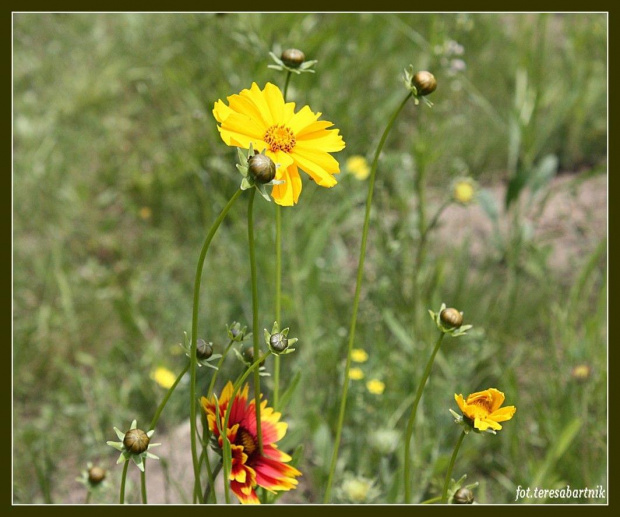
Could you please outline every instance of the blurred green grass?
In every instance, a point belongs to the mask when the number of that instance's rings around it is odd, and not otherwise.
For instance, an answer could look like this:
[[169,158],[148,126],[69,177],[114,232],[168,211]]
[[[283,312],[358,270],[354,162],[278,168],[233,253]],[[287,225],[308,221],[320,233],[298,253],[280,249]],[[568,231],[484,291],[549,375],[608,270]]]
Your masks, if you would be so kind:
[[[338,159],[361,153],[370,159],[387,118],[404,94],[399,75],[408,64],[433,71],[439,81],[432,108],[407,106],[391,135],[380,165],[356,345],[371,353],[364,371],[387,382],[385,394],[378,398],[354,383],[343,443],[343,463],[349,471],[378,479],[382,502],[400,502],[402,489],[394,477],[402,461],[398,444],[377,444],[377,430],[401,430],[434,335],[426,310],[446,301],[464,310],[475,326],[471,336],[443,348],[422,404],[416,429],[415,464],[419,498],[434,495],[431,487],[442,478],[457,431],[449,427],[453,394],[497,386],[520,411],[495,440],[477,435],[464,447],[456,467],[482,483],[476,495],[483,502],[513,502],[515,486],[540,482],[542,487],[606,485],[606,244],[584,236],[583,250],[567,270],[557,271],[535,238],[522,244],[522,214],[511,207],[501,216],[513,218],[514,235],[496,249],[490,241],[482,256],[473,260],[467,241],[460,247],[435,239],[420,275],[424,292],[413,292],[411,266],[418,235],[414,178],[422,172],[433,193],[442,193],[453,178],[466,171],[485,185],[512,184],[520,197],[520,180],[549,156],[556,156],[559,171],[604,171],[606,154],[606,18],[604,14],[182,14],[40,14],[14,14],[14,502],[63,502],[86,461],[100,461],[112,468],[112,455],[105,445],[113,426],[149,421],[164,392],[148,376],[157,365],[180,371],[183,358],[174,352],[190,327],[192,280],[203,234],[239,184],[234,151],[221,143],[211,112],[214,101],[257,83],[284,81],[268,67],[268,52],[296,46],[318,62],[317,73],[292,78],[290,99],[322,112],[341,132],[348,146]],[[308,445],[302,467],[310,484],[309,502],[321,501],[341,379],[335,366],[343,359],[367,186],[342,173],[336,189],[319,189],[306,178],[299,206],[284,210],[284,322],[300,340],[299,352],[283,361],[285,378],[301,370],[301,383],[286,412],[292,428],[287,443]],[[201,337],[225,345],[225,325],[236,319],[248,325],[251,315],[244,204],[241,200],[219,230],[207,260],[200,317]],[[272,205],[256,203],[260,300],[264,328],[272,324],[274,239]],[[183,385],[157,428],[162,434],[187,416]],[[592,377],[582,385],[571,379],[571,367],[582,362],[592,366]],[[566,448],[552,452],[564,432]],[[416,296],[422,304],[414,313],[411,308]],[[239,365],[226,363],[232,376]]]

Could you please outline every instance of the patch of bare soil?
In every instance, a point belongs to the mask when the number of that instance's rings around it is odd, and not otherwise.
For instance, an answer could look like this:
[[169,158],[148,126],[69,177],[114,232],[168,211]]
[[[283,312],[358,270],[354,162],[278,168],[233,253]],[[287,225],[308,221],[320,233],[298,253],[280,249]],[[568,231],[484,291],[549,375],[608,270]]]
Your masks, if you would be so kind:
[[[550,194],[539,215],[540,203],[534,203],[528,207],[523,204],[523,218],[532,224],[536,242],[551,245],[550,265],[561,271],[580,265],[588,255],[607,234],[607,177],[601,174],[577,184],[574,175],[562,175],[553,179]],[[439,230],[442,242],[454,241],[458,244],[465,238],[470,240],[473,256],[479,256],[488,249],[493,230],[492,222],[479,205],[472,205],[466,207],[451,205],[442,213]],[[500,226],[502,233],[506,235],[508,224],[507,218],[502,216],[506,188],[503,186],[486,188],[492,195],[500,209]]]

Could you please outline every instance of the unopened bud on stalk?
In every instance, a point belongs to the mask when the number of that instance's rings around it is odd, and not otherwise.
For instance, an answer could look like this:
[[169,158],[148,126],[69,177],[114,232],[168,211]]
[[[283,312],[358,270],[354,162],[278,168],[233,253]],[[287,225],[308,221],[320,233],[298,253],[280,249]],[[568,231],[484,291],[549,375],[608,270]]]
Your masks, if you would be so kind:
[[135,454],[140,454],[146,451],[149,445],[150,439],[145,432],[139,429],[135,428],[136,429],[130,429],[125,435],[123,440],[123,444],[128,451]]
[[197,345],[196,354],[199,359],[203,360],[208,359],[212,356],[213,352],[213,345],[210,341],[208,344],[204,339],[197,339]]
[[433,74],[427,71],[419,71],[413,76],[412,81],[412,85],[416,88],[418,96],[425,96],[435,91],[437,86],[437,82]]
[[249,158],[248,161],[249,171],[255,180],[256,182],[264,184],[270,182],[275,178],[276,172],[276,165],[267,155],[260,153]]
[[300,50],[292,48],[290,49],[284,50],[281,56],[281,61],[287,66],[291,68],[297,68],[303,64],[305,60],[305,54]]
[[458,328],[462,326],[463,322],[463,313],[453,308],[447,308],[442,310],[440,314],[440,318],[443,323],[453,328]]
[[105,479],[106,475],[106,471],[101,467],[93,466],[88,471],[88,478],[89,482],[93,485],[97,485]]
[[456,491],[454,495],[453,500],[455,504],[473,504],[474,500],[474,496],[472,491],[465,487],[463,487]]

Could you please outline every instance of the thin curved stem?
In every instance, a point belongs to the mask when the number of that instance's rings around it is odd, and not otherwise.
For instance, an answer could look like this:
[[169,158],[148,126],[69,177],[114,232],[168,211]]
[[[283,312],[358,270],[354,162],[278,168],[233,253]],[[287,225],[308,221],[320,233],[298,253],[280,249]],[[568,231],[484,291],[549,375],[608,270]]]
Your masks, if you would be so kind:
[[86,505],[90,504],[90,502],[92,494],[92,490],[89,489],[88,488],[86,497],[85,502],[84,504]]
[[431,372],[435,357],[440,347],[445,334],[440,331],[440,335],[436,343],[432,353],[428,361],[417,390],[408,422],[405,435],[404,454],[404,472],[405,494],[405,503],[410,505],[411,499],[411,477],[410,466],[411,462],[410,453],[410,445],[417,409],[422,396],[423,391]]
[[141,486],[142,504],[148,504],[147,499],[147,494],[146,475],[146,460],[143,465],[145,470],[141,471]]
[[447,501],[447,494],[450,481],[453,469],[458,452],[466,434],[467,433],[463,430],[455,446],[450,462],[444,483],[442,494],[441,502],[446,505]]
[[176,379],[173,384],[169,389],[166,394],[164,398],[157,409],[155,414],[148,429],[149,430],[153,430],[155,427],[160,417],[162,412],[175,389],[182,378],[187,372],[190,367],[189,361],[188,363]]
[[416,275],[419,271],[419,269],[424,258],[424,253],[426,249],[426,245],[428,236],[432,229],[434,229],[438,222],[441,215],[446,208],[451,204],[452,200],[448,199],[439,207],[437,211],[428,225],[424,227],[421,233],[418,249],[416,256]]
[[[259,311],[258,302],[257,277],[254,235],[253,208],[256,189],[251,189],[248,207],[248,239],[250,262],[252,294],[253,330],[253,357],[259,357],[260,352],[259,345],[259,328],[258,315]],[[257,368],[254,372],[254,388],[257,437],[259,453],[262,454],[263,448],[260,403],[261,394],[260,387],[260,373]]]
[[[224,477],[225,495],[226,503],[230,505],[229,486],[229,482],[228,481],[230,473],[228,466],[230,462],[230,443],[227,437],[226,432],[234,400],[242,384],[252,372],[258,372],[260,365],[271,353],[271,351],[267,351],[265,355],[256,360],[233,385],[233,390],[230,396],[228,405],[227,406],[222,427],[220,430],[220,434],[223,438],[223,449]],[[258,405],[259,409],[260,412],[260,405]],[[218,421],[216,418],[216,424]]]
[[400,104],[391,117],[384,131],[374,156],[369,180],[365,214],[357,274],[356,287],[353,305],[353,312],[351,321],[343,386],[335,440],[325,495],[323,503],[329,503],[331,495],[331,489],[337,461],[344,419],[349,383],[349,372],[351,365],[351,353],[353,348],[362,282],[367,240],[369,230],[370,216],[378,160],[388,135],[398,115],[413,93],[409,93]]
[[283,91],[283,97],[286,102],[288,88],[290,80],[292,73],[289,71],[287,71],[287,74]]
[[221,212],[213,224],[206,237],[201,250],[197,266],[194,284],[190,357],[190,430],[191,450],[194,473],[194,493],[199,493],[199,499],[202,497],[200,477],[200,471],[196,443],[196,407],[197,403],[196,398],[196,379],[197,359],[196,355],[197,345],[198,319],[200,288],[205,258],[212,240],[217,230],[238,197],[241,195],[242,191],[238,189]]
[[[282,324],[281,319],[282,261],[282,224],[281,207],[276,204],[276,253],[275,306],[275,319],[281,327]],[[274,378],[273,401],[274,409],[277,410],[279,405],[280,364],[280,356],[275,356],[274,365]]]
[[121,478],[120,493],[119,502],[120,504],[124,504],[125,498],[125,489],[127,473],[128,468],[129,464],[129,460],[128,460],[124,462],[124,464]]

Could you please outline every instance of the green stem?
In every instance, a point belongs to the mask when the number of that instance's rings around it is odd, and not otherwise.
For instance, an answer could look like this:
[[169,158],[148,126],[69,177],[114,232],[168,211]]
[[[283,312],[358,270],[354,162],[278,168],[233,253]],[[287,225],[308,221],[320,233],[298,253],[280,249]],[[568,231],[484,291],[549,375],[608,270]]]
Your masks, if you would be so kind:
[[90,502],[92,494],[92,490],[89,489],[88,488],[86,497],[85,502],[86,505],[90,504]]
[[213,224],[206,237],[201,250],[198,262],[194,284],[193,300],[192,323],[191,345],[190,352],[190,430],[191,450],[194,473],[194,493],[197,489],[200,496],[202,495],[200,488],[201,484],[200,479],[200,473],[196,443],[196,380],[197,360],[196,353],[197,347],[198,315],[200,291],[200,287],[205,258],[211,242],[217,230],[238,197],[241,195],[242,191],[238,189],[221,212]]
[[120,493],[119,503],[124,505],[125,497],[125,489],[127,473],[128,468],[129,464],[129,460],[126,460],[124,463],[121,480]]
[[147,499],[147,495],[146,476],[146,460],[143,465],[145,470],[141,471],[141,486],[142,504],[148,504]]
[[419,504],[432,504],[438,502],[440,502],[442,498],[441,496],[437,496],[426,500]]
[[[258,372],[260,365],[271,353],[269,350],[265,355],[256,360],[233,385],[233,389],[226,410],[223,425],[220,430],[220,434],[223,438],[224,445],[223,450],[223,455],[230,454],[230,443],[227,438],[226,430],[228,429],[228,424],[231,411],[233,406],[233,402],[242,384],[252,372]],[[229,488],[229,474],[228,463],[230,463],[230,456],[223,458],[224,468],[224,482],[226,503],[230,505]],[[219,402],[216,403],[219,407]],[[258,426],[257,428],[257,435],[258,433]]]
[[[203,499],[207,502],[211,496],[211,494],[215,495],[214,485],[212,481],[210,481],[205,488]],[[214,470],[212,476],[214,480],[221,470],[223,465],[224,464],[220,461],[216,466]],[[217,499],[215,499],[214,503],[217,503]]]
[[[275,319],[281,326],[281,293],[282,271],[282,221],[281,206],[276,204],[276,240],[275,244],[276,248],[276,259],[275,272],[276,276],[275,283]],[[274,375],[273,406],[276,411],[279,405],[280,364],[280,356],[276,355],[274,362]],[[288,87],[292,73],[287,71],[283,94],[284,101],[286,102]]]
[[404,449],[404,471],[405,493],[405,504],[411,504],[411,468],[410,445],[417,409],[422,396],[423,391],[431,372],[435,357],[440,347],[445,334],[441,332],[429,359],[418,387],[406,429]]
[[444,483],[442,494],[442,503],[444,504],[448,503],[447,498],[448,489],[454,465],[458,452],[466,434],[467,433],[463,430],[455,446],[450,462]]
[[188,371],[190,366],[189,361],[186,366],[178,376],[172,385],[167,392],[164,398],[157,409],[155,414],[148,429],[149,430],[153,430],[155,427],[160,417],[162,412],[168,401],[178,384],[182,378]]
[[290,71],[287,71],[287,74],[283,91],[283,97],[286,102],[288,88],[291,76],[292,75]]
[[353,306],[353,312],[351,321],[343,386],[340,403],[340,407],[332,457],[324,500],[326,504],[330,502],[332,484],[336,466],[346,407],[346,402],[349,384],[349,372],[351,365],[351,353],[353,348],[358,309],[359,305],[367,240],[369,228],[371,207],[378,161],[379,157],[388,135],[398,115],[413,94],[409,93],[400,104],[390,119],[384,131],[374,156],[370,175],[361,243],[361,247],[358,265],[356,285]]
[[[260,352],[259,345],[259,316],[256,261],[255,253],[253,208],[256,189],[251,189],[248,207],[248,239],[250,262],[251,275],[252,295],[253,329],[253,346],[254,358],[259,357]],[[263,453],[262,428],[261,424],[260,403],[261,396],[260,383],[260,373],[258,367],[254,372],[254,388],[257,435],[259,454]]]
[[[221,465],[213,471],[211,469],[208,452],[205,448],[209,441],[210,440],[211,432],[207,425],[203,423],[203,438],[202,436],[203,449],[202,456],[204,456],[205,464],[207,469],[208,481],[207,487],[211,487],[214,503],[217,504],[217,497],[214,488],[215,477],[221,468]],[[230,340],[218,362],[215,370],[212,376],[207,392],[207,396],[210,396],[213,392],[216,380],[219,372],[232,346],[237,341],[233,340]],[[207,502],[207,490],[204,491],[203,501]]]
[[[275,298],[275,320],[281,326],[281,296],[282,274],[282,224],[281,207],[276,204],[276,276],[275,283],[276,287]],[[275,356],[274,367],[274,380],[273,401],[274,409],[277,410],[279,405],[279,392],[280,370],[280,356]]]
[[427,242],[427,238],[432,229],[434,229],[438,222],[441,215],[446,208],[451,204],[452,200],[448,199],[442,204],[434,215],[431,221],[423,230],[421,234],[417,255],[416,262],[416,271],[418,271],[424,257],[425,246]]

